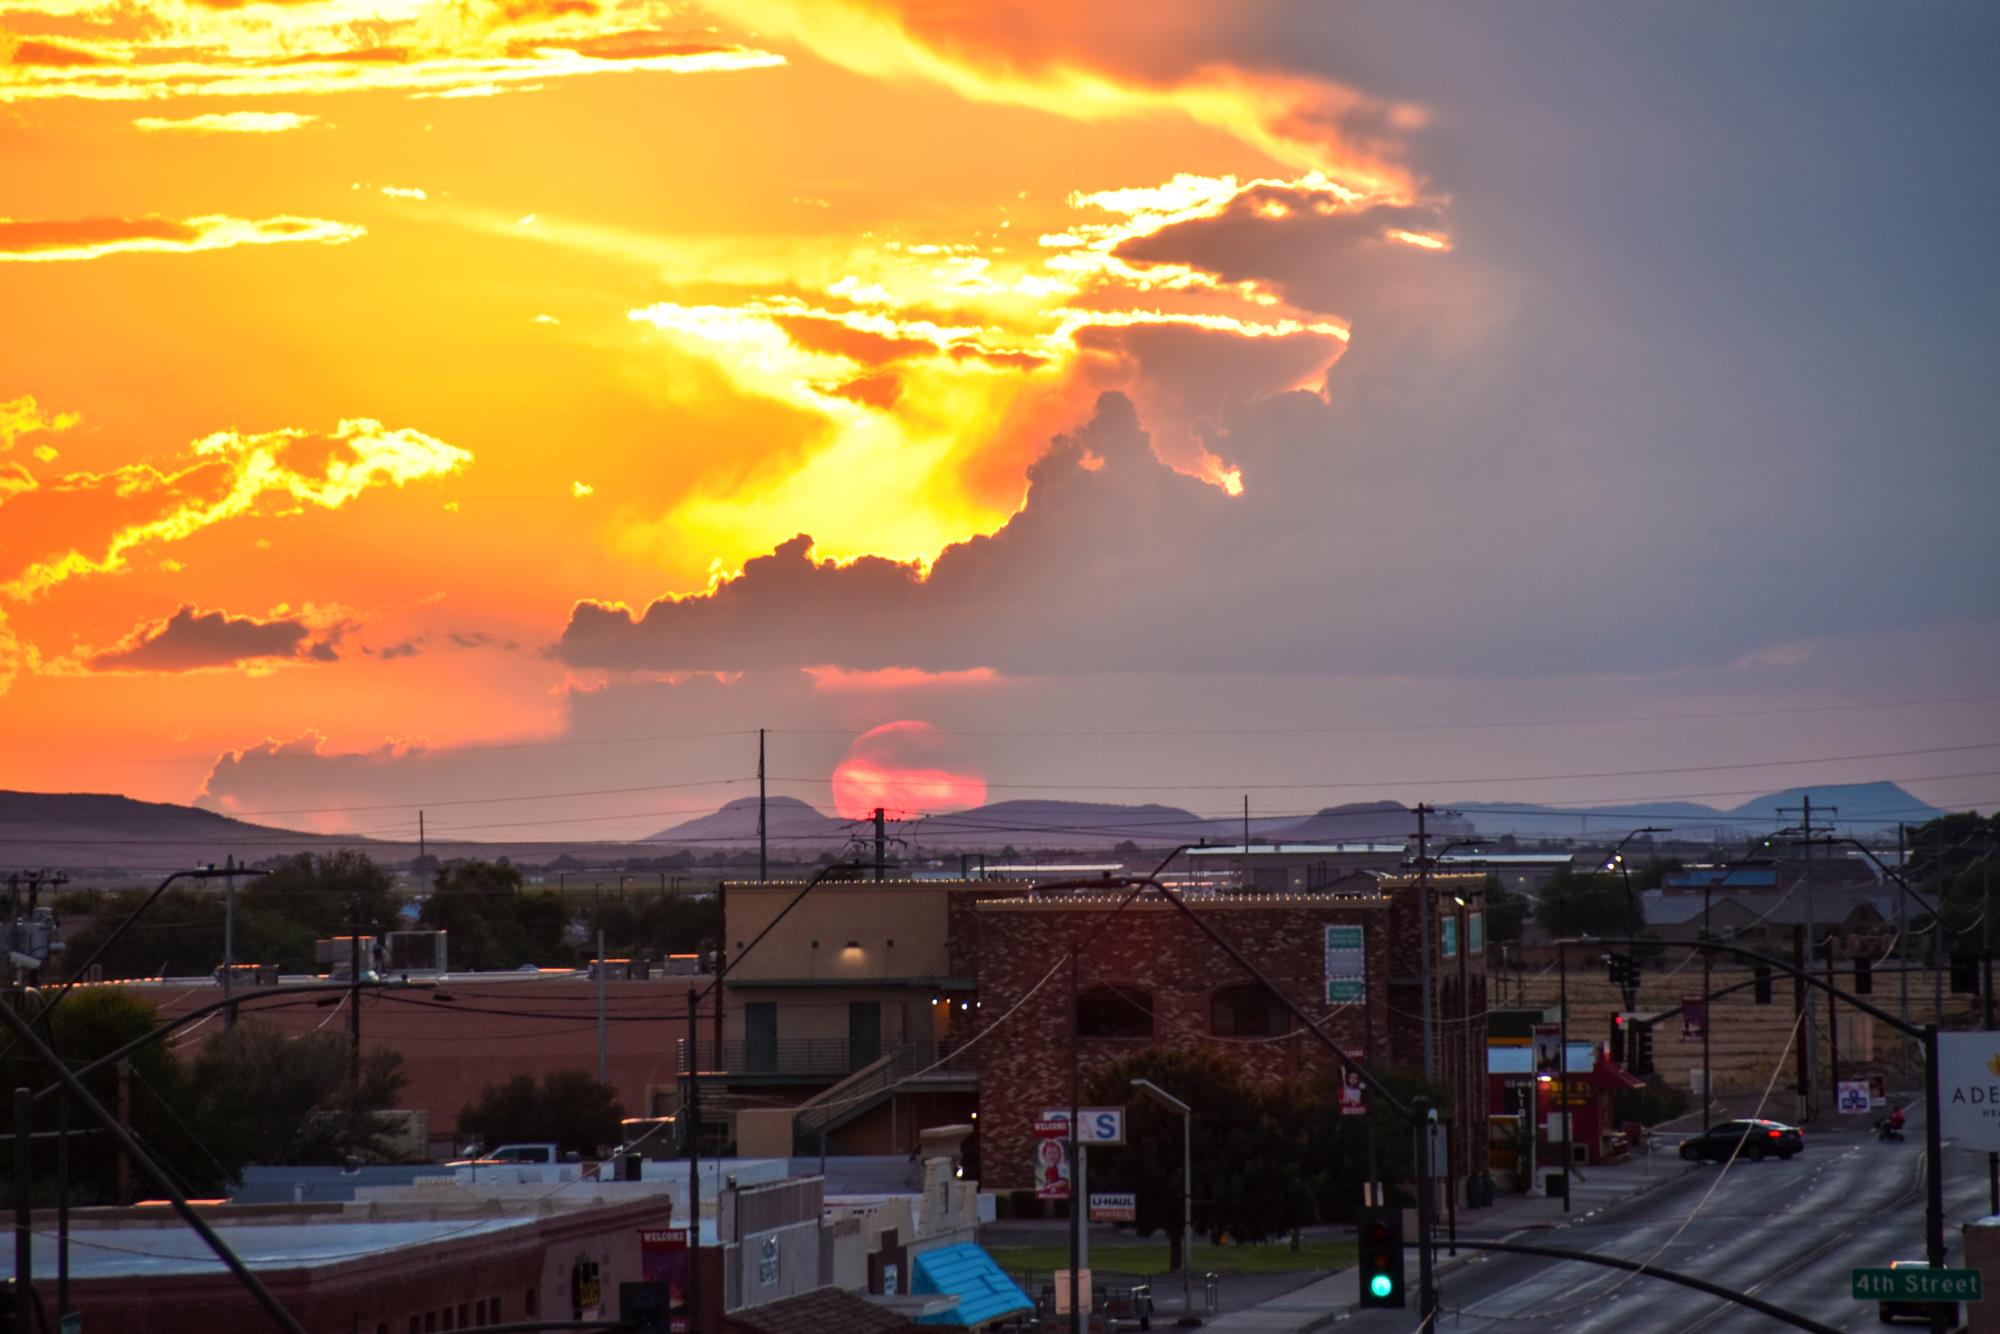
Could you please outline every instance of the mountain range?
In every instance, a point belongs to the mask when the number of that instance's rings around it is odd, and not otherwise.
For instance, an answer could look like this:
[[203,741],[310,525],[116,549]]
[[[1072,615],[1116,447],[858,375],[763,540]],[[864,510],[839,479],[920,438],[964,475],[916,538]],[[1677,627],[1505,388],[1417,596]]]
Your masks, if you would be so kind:
[[[138,801],[115,795],[0,791],[0,872],[33,867],[61,868],[78,877],[131,875],[236,860],[251,863],[299,852],[357,848],[389,863],[407,862],[418,852],[416,844],[266,827],[190,806]],[[1815,829],[1863,835],[1891,832],[1898,823],[1918,824],[1943,814],[1890,781],[1774,791],[1725,810],[1690,802],[1631,803],[1580,808],[1505,802],[1462,803],[1433,813],[1426,827],[1438,838],[1611,839],[1645,824],[1664,827],[1662,838],[1706,842],[1768,833],[1800,823],[1800,808],[1810,795]],[[901,856],[1011,848],[1107,853],[1123,842],[1156,849],[1186,843],[1237,844],[1245,835],[1243,819],[1202,817],[1178,806],[1019,799],[893,824]],[[567,856],[571,865],[609,866],[675,852],[755,847],[757,839],[757,799],[740,797],[717,810],[630,843],[432,840],[426,851],[442,859],[504,856],[536,866]],[[1249,837],[1266,842],[1402,841],[1414,831],[1410,810],[1391,800],[1331,806],[1307,817],[1251,817]],[[766,806],[772,853],[788,860],[813,858],[869,835],[868,822],[840,819],[793,797],[773,797]]]

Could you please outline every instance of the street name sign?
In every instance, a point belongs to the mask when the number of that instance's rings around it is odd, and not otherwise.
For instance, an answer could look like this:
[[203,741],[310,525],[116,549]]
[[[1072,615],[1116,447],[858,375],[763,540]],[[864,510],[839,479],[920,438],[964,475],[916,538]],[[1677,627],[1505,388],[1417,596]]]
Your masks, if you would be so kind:
[[1857,1300],[1915,1302],[1977,1301],[1982,1299],[1980,1271],[1970,1269],[1931,1268],[1919,1265],[1908,1265],[1896,1268],[1858,1268],[1851,1270],[1852,1296]]

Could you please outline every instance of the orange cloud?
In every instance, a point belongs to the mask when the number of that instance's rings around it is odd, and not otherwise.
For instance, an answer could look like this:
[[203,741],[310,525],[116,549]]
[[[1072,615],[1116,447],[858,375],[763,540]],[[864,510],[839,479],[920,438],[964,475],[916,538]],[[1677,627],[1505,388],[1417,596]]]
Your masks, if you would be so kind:
[[246,219],[222,215],[207,215],[180,220],[157,217],[130,218],[112,217],[40,221],[0,219],[0,262],[51,262],[90,260],[123,253],[191,253],[242,246],[308,242],[339,245],[367,234],[361,226],[322,219],[290,216]]
[[934,671],[912,667],[892,667],[869,670],[849,670],[833,664],[803,668],[811,676],[815,690],[834,693],[900,691],[912,689],[982,687],[998,684],[1001,679],[992,668],[980,667],[956,670]]
[[593,0],[513,0],[495,5],[439,6],[408,0],[379,5],[365,0],[201,0],[159,8],[142,0],[129,23],[88,25],[75,34],[74,0],[27,0],[8,13],[17,25],[63,30],[64,41],[40,35],[0,41],[0,102],[52,99],[145,100],[195,95],[253,97],[387,90],[418,96],[475,96],[540,87],[548,80],[627,72],[692,74],[768,68],[785,63],[778,55],[686,32],[670,4],[628,0],[605,14]]
[[135,117],[132,124],[141,131],[189,134],[258,134],[281,133],[306,127],[319,119],[315,115],[289,112],[236,111],[224,113],[205,113],[183,118]]
[[1226,53],[1233,31],[1251,27],[1239,6],[1218,6],[1204,16],[1181,8],[1169,17],[1157,3],[1048,4],[1019,6],[936,5],[914,0],[729,0],[715,9],[762,32],[781,34],[828,60],[870,77],[935,82],[972,101],[1028,107],[1078,121],[1173,115],[1227,133],[1295,170],[1325,170],[1368,192],[1401,197],[1415,193],[1413,177],[1394,160],[1396,140],[1425,119],[1421,108],[1379,99],[1335,82],[1229,63]]
[[103,474],[78,473],[55,480],[51,490],[109,493],[127,501],[154,502],[154,513],[123,525],[93,545],[95,555],[75,546],[27,564],[0,588],[0,597],[30,600],[73,578],[121,570],[135,552],[178,542],[214,525],[255,512],[267,515],[297,514],[308,506],[334,510],[373,488],[404,485],[457,472],[472,460],[468,452],[410,428],[390,429],[371,419],[352,419],[323,435],[292,428],[256,434],[221,432],[191,443],[187,465],[173,472],[135,463]]

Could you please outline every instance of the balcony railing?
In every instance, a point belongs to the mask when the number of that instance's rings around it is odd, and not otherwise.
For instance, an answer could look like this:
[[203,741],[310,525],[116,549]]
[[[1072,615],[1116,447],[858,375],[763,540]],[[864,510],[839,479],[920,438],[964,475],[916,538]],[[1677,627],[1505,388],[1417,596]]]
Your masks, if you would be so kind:
[[[867,1067],[887,1056],[895,1056],[898,1068],[917,1071],[947,1056],[951,1046],[933,1041],[861,1041],[832,1038],[801,1039],[698,1041],[696,1049],[700,1072],[838,1079]],[[688,1073],[688,1042],[683,1038],[676,1043],[677,1071]],[[972,1054],[966,1053],[964,1065],[970,1069]]]

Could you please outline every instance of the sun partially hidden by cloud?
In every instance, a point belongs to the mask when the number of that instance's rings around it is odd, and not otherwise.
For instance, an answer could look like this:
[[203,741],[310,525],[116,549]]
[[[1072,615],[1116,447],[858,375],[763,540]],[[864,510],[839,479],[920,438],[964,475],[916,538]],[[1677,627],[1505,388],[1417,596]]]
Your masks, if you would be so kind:
[[92,260],[123,253],[191,253],[243,246],[310,242],[337,245],[366,235],[364,227],[319,218],[282,216],[251,220],[218,214],[183,219],[108,217],[45,221],[0,219],[0,262],[48,262]]
[[903,720],[880,725],[856,738],[832,774],[831,782],[835,809],[845,819],[867,818],[876,808],[884,808],[892,819],[982,805],[987,793],[985,778],[965,764],[954,740],[922,721]]
[[[135,462],[104,473],[74,473],[50,479],[39,493],[48,497],[53,510],[45,516],[10,503],[8,517],[13,526],[9,554],[18,558],[37,548],[49,553],[14,567],[0,594],[15,600],[32,599],[71,579],[121,570],[139,552],[178,542],[215,525],[252,513],[273,516],[299,513],[308,506],[335,510],[374,487],[395,487],[456,472],[472,461],[470,453],[410,428],[390,429],[371,419],[353,419],[324,434],[291,428],[255,434],[220,432],[193,442],[177,467]],[[134,515],[86,547],[76,544],[78,512],[103,516]]]
[[[1105,385],[1184,382],[1191,368],[1163,362],[1162,335],[1213,339],[1218,346],[1269,345],[1267,385],[1242,377],[1244,388],[1316,388],[1352,338],[1352,320],[1338,312],[1299,305],[1282,289],[1255,276],[1225,273],[1217,260],[1146,253],[1147,244],[1187,228],[1238,220],[1274,232],[1309,224],[1345,228],[1356,244],[1411,252],[1389,232],[1413,216],[1433,219],[1434,210],[1395,203],[1312,171],[1291,178],[1179,175],[1162,184],[1074,193],[1064,204],[1064,224],[1015,241],[884,238],[826,256],[786,281],[759,280],[756,259],[719,254],[703,268],[704,301],[662,300],[631,309],[628,318],[650,329],[664,357],[703,362],[733,393],[796,413],[801,453],[793,467],[716,491],[698,487],[665,516],[625,527],[624,542],[635,555],[669,543],[696,543],[731,566],[798,531],[813,531],[821,555],[846,560],[869,553],[925,563],[952,541],[997,527],[1020,504],[1020,474],[1032,457],[1021,424],[1079,413]],[[1234,495],[1253,482],[1238,462],[1216,456],[1192,423],[1161,418],[1157,438],[1162,461]],[[548,219],[534,234],[552,244],[619,251],[620,239]],[[712,382],[677,376],[658,390],[698,411],[713,400]],[[1166,394],[1135,394],[1157,413]],[[829,507],[827,498],[851,492],[854,504]],[[495,231],[506,224],[493,216],[477,223]],[[732,261],[747,267],[732,284]],[[1280,217],[1266,205],[1288,200]],[[635,241],[631,258],[651,253]]]

